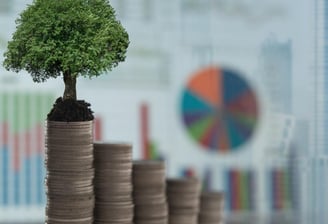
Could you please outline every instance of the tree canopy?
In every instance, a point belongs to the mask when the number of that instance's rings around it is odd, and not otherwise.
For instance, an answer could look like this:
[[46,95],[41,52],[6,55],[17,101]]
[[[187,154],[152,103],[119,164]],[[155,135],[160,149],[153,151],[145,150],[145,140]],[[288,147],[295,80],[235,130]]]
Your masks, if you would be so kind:
[[42,82],[52,77],[55,78],[64,74],[64,80],[66,85],[65,77],[79,77],[77,76],[92,77],[97,76],[106,71],[110,71],[113,67],[117,66],[119,62],[124,61],[129,42],[129,38],[127,33],[115,16],[115,12],[107,0],[34,0],[32,4],[27,6],[16,21],[16,30],[12,36],[12,40],[8,42],[8,48],[4,55],[5,59],[3,64],[6,69],[16,71],[25,70],[30,73],[35,82]]

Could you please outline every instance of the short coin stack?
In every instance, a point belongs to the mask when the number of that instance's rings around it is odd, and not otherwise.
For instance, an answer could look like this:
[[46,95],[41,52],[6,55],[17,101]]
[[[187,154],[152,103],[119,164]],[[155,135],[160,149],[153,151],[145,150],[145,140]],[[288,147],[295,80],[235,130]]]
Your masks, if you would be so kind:
[[201,195],[200,203],[199,224],[219,224],[223,223],[223,219],[224,199],[224,194],[221,192],[203,192]]
[[183,179],[167,179],[167,193],[169,208],[169,224],[197,224],[199,208],[200,184],[199,180],[195,178],[187,178]]
[[47,121],[46,146],[46,158],[45,163],[47,170],[47,175],[45,180],[47,196],[46,223],[51,224],[67,224],[71,223],[78,224],[93,224],[94,195],[93,180],[94,176],[93,159],[93,150],[92,121],[80,122],[57,122]]
[[135,215],[134,224],[167,224],[168,220],[168,210],[166,196],[166,178],[165,165],[163,161],[151,161],[144,160],[140,161],[134,161],[133,166],[133,184],[134,188],[133,193],[135,208]]
[[129,224],[133,223],[133,216],[134,208],[132,196],[132,147],[130,144],[118,143],[94,143],[95,169],[95,193],[96,197],[94,217],[95,221],[95,224],[111,223],[116,224]]

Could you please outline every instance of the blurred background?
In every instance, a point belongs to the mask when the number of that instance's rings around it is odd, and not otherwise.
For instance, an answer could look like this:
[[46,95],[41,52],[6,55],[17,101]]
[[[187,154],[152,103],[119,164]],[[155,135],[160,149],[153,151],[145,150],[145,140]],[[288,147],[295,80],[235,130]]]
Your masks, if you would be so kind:
[[[90,102],[95,113],[95,140],[132,142],[134,159],[165,159],[167,163],[167,174],[171,177],[194,176],[201,178],[204,189],[224,191],[226,196],[225,213],[228,223],[287,223],[322,224],[328,221],[328,196],[326,189],[328,182],[328,83],[328,0],[322,0],[143,0],[110,0],[118,16],[130,36],[130,44],[126,60],[111,72],[93,80],[82,78],[78,79],[78,98]],[[44,191],[44,127],[46,116],[55,100],[62,95],[64,87],[62,79],[52,80],[36,85],[27,72],[17,74],[6,71],[1,65],[0,70],[0,223],[43,223],[46,199]],[[0,0],[0,58],[2,62],[7,43],[15,29],[15,20],[19,14],[33,0]]]

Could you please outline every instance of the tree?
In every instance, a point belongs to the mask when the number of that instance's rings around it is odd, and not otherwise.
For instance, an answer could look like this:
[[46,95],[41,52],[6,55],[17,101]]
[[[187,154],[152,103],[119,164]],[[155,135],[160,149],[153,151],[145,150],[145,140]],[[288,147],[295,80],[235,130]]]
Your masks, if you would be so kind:
[[65,85],[65,89],[63,99],[72,99],[76,100],[76,78],[80,76],[92,78],[100,75],[106,71],[110,71],[120,62],[125,60],[125,56],[129,42],[128,34],[116,18],[114,9],[110,5],[107,0],[34,0],[32,4],[27,6],[16,21],[16,30],[8,44],[8,48],[4,55],[5,59],[3,64],[6,69],[16,71],[25,70],[30,73],[34,82],[43,82],[50,78],[56,78],[62,75]]

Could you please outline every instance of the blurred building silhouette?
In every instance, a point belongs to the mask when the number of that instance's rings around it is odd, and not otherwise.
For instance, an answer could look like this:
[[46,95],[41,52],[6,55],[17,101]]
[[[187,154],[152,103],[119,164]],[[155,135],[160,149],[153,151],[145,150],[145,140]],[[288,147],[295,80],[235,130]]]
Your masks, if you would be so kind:
[[327,192],[328,182],[327,174],[328,168],[328,0],[317,0],[313,2],[314,11],[313,15],[314,27],[314,48],[313,81],[313,115],[311,123],[311,134],[310,149],[307,174],[308,185],[307,188],[307,206],[306,210],[310,212],[309,216],[306,223],[318,224],[327,222],[328,218],[327,210],[328,204],[328,196]]
[[295,207],[294,214],[297,219],[298,223],[302,223],[306,224],[311,222],[308,221],[309,217],[309,213],[310,207],[309,202],[309,194],[311,189],[310,185],[312,185],[311,180],[312,175],[309,171],[311,170],[309,163],[311,156],[310,134],[311,133],[310,124],[309,120],[301,119],[297,119],[295,122],[295,128],[294,135],[292,141],[292,147],[289,156],[289,168],[293,175],[294,180],[293,195],[294,195],[293,200],[296,206]]
[[275,112],[289,114],[291,113],[292,103],[292,48],[292,43],[290,40],[286,42],[281,42],[277,40],[273,37],[271,37],[262,45],[259,57],[260,74],[269,96],[271,110]]
[[294,143],[294,138],[296,134],[297,122],[292,111],[293,103],[292,94],[293,90],[292,85],[292,69],[293,65],[292,40],[282,41],[271,35],[261,46],[259,57],[259,75],[261,80],[266,91],[266,97],[269,113],[270,139],[268,139],[268,149],[271,155],[268,161],[271,165],[268,169],[268,183],[267,185],[269,194],[268,198],[271,203],[270,207],[274,214],[284,214],[285,211],[291,214],[297,213],[302,202],[299,197],[300,193],[301,185],[298,168],[299,170],[298,152]]
[[327,136],[328,132],[328,118],[327,114],[328,108],[328,99],[327,95],[328,91],[328,44],[327,40],[328,34],[328,24],[327,20],[328,16],[328,0],[315,0],[314,5],[315,10],[314,17],[315,26],[314,33],[314,61],[313,82],[314,86],[313,91],[314,94],[313,99],[313,109],[314,115],[313,124],[313,133],[312,152],[317,155],[322,154],[328,154],[328,150],[327,146],[328,140]]

